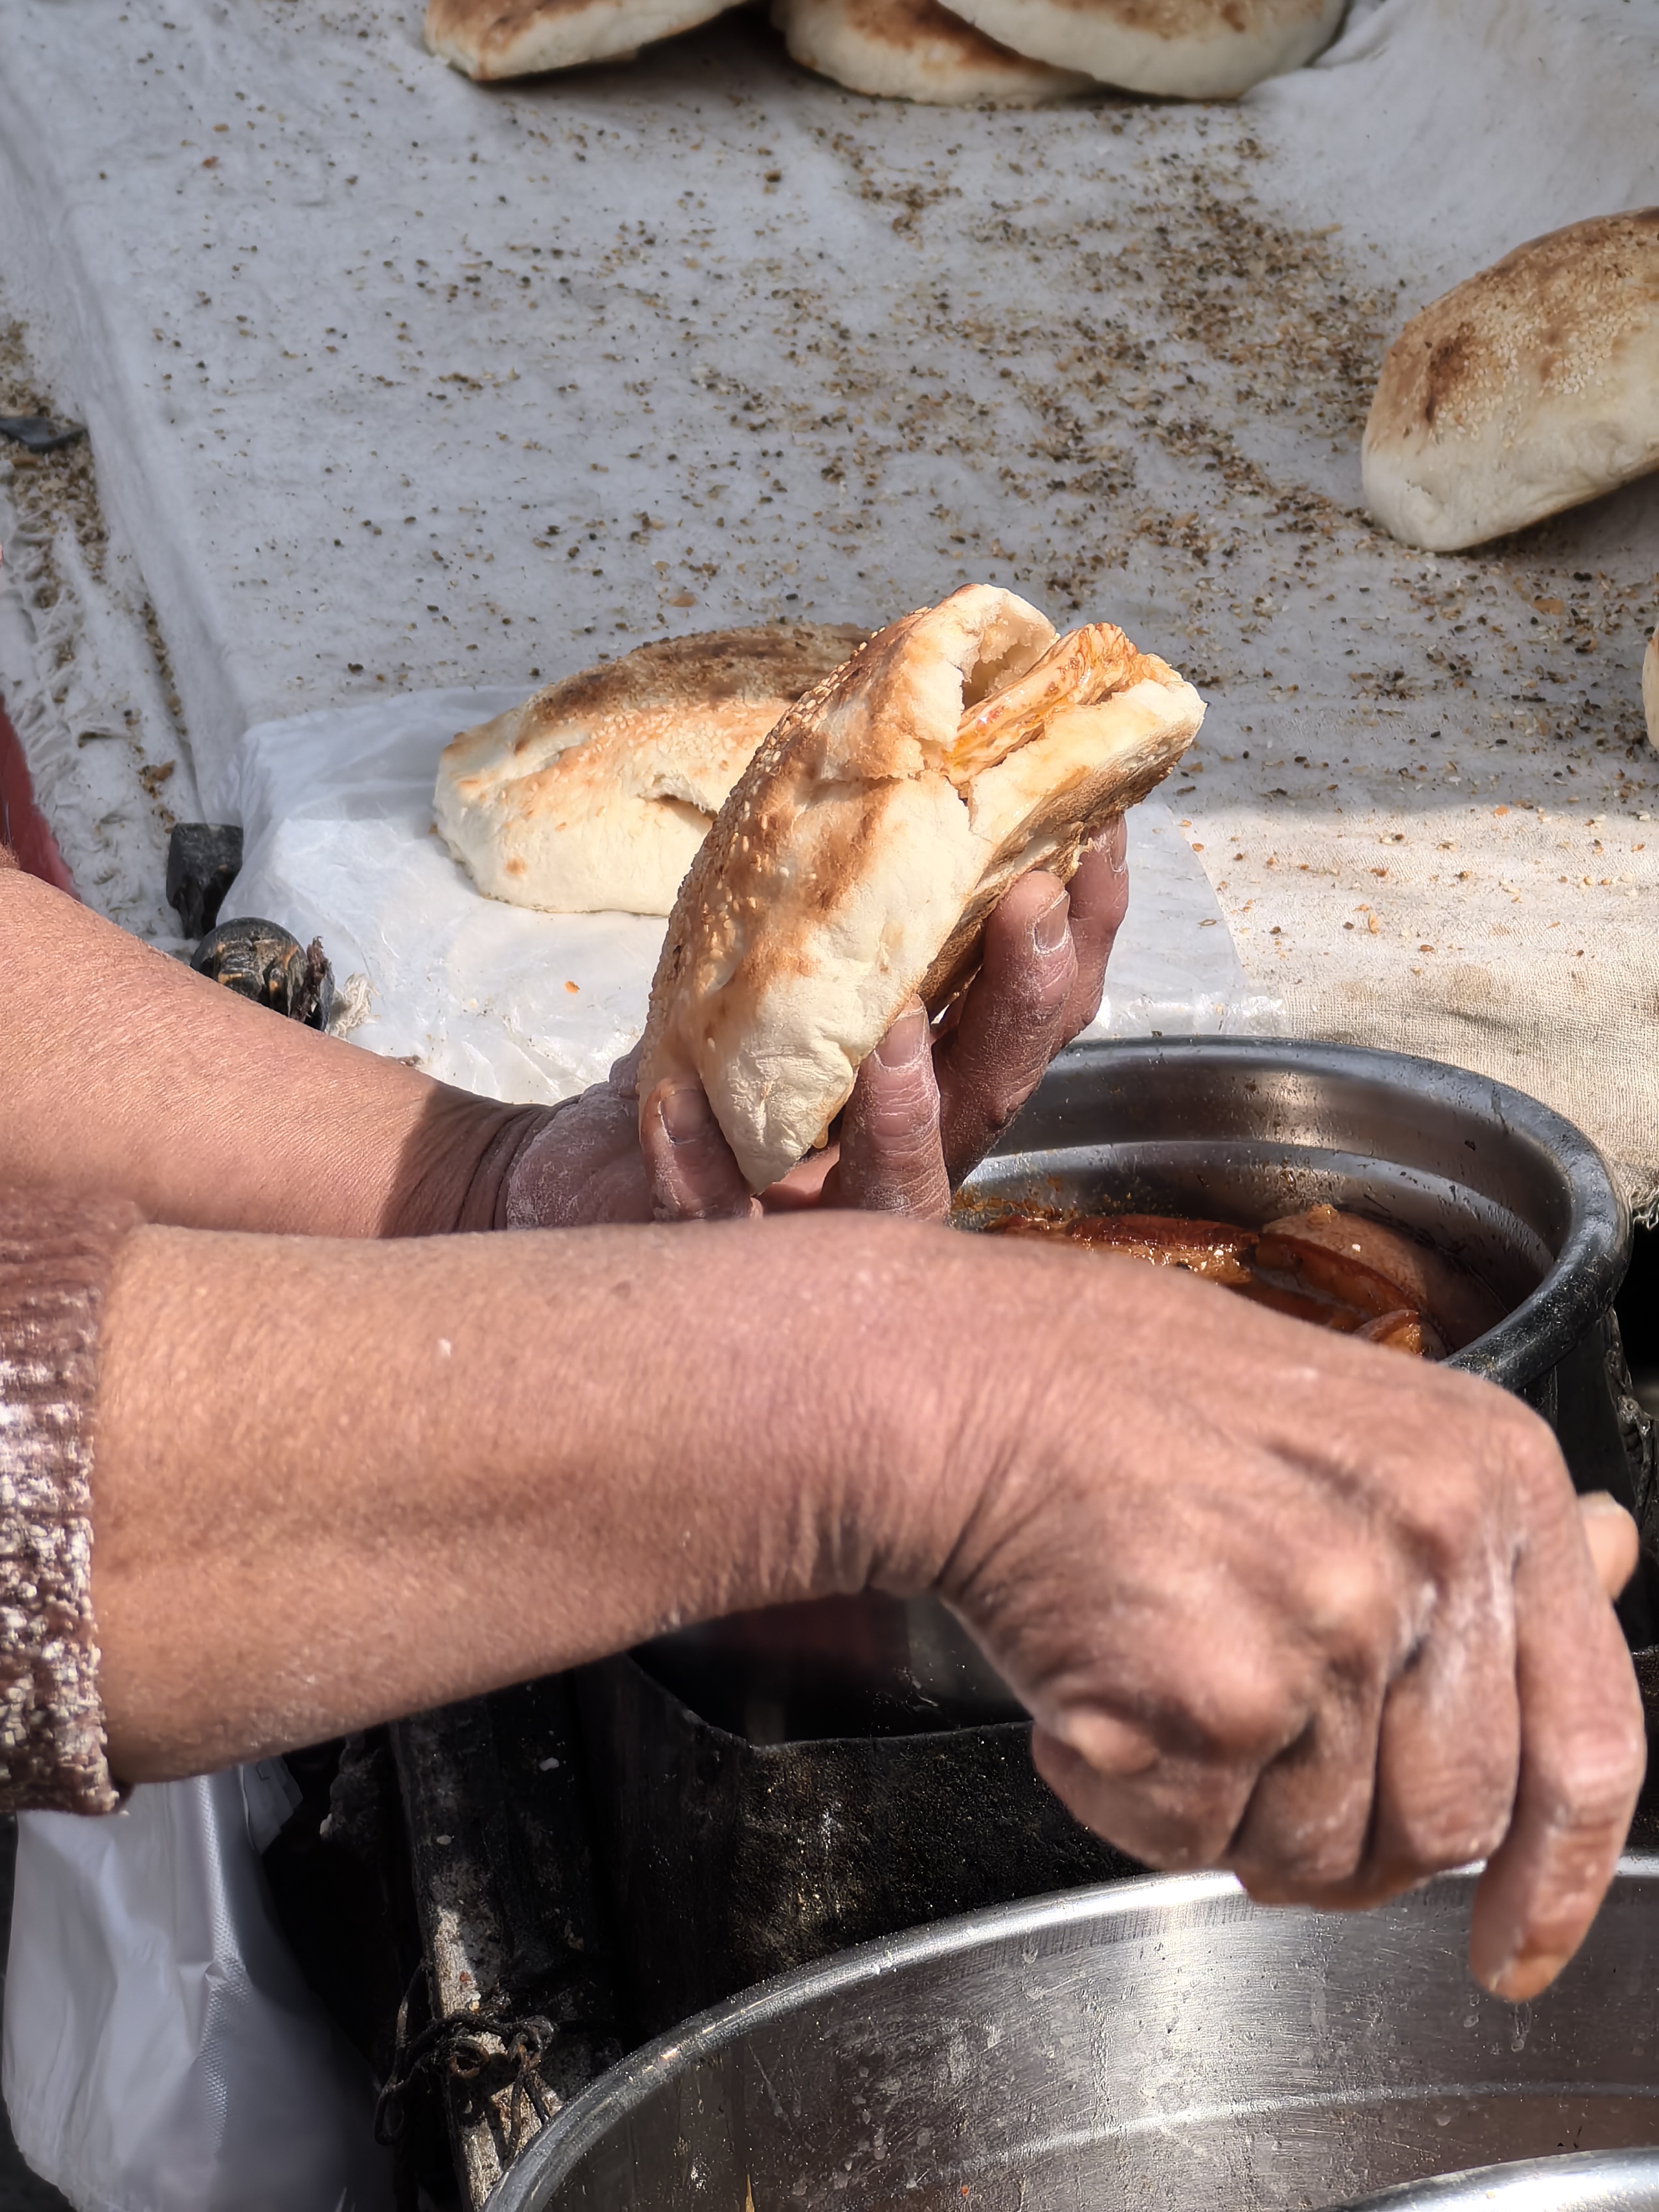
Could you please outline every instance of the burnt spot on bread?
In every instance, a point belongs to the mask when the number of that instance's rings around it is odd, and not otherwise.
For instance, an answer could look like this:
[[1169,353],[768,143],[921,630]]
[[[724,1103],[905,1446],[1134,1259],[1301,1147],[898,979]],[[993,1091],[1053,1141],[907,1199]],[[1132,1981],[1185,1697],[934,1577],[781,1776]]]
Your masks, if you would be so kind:
[[1447,395],[1455,393],[1460,382],[1467,380],[1472,345],[1471,334],[1467,325],[1462,325],[1449,337],[1431,345],[1424,372],[1422,411],[1425,424],[1432,428],[1437,415]]
[[[1182,43],[1208,41],[1229,35],[1241,37],[1256,36],[1320,16],[1326,0],[1112,0],[1109,15],[1123,29]],[[1061,3],[1088,14],[1098,10],[1101,0],[1061,0]]]

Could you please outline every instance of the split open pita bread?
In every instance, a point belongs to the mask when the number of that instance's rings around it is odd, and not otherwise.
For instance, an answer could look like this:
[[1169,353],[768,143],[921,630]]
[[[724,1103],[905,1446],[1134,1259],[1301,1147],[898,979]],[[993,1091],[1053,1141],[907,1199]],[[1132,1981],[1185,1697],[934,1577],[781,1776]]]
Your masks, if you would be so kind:
[[1583,221],[1528,242],[1430,305],[1396,338],[1383,364],[1362,445],[1362,472],[1368,503],[1378,523],[1401,541],[1438,552],[1477,544],[1594,498],[1659,466],[1659,207]]
[[423,33],[428,50],[476,81],[491,81],[610,59],[629,59],[644,45],[696,27],[724,11],[732,0],[428,0]]
[[1001,46],[934,0],[774,0],[772,18],[795,62],[860,94],[941,105],[1029,107],[1086,90],[1092,80],[1079,72],[1058,70]]
[[763,738],[801,695],[848,657],[866,635],[857,628],[794,623],[698,635],[656,643],[546,687],[515,709],[457,736],[441,757],[434,811],[440,833],[483,892],[513,903],[561,912],[619,911],[665,915],[714,817]]
[[751,1189],[765,1189],[820,1143],[850,1094],[859,1066],[914,994],[939,1012],[973,975],[985,920],[1010,884],[1035,866],[1068,879],[1087,839],[1165,775],[1198,731],[1205,708],[1192,685],[1109,624],[1087,625],[1060,639],[1039,611],[1006,590],[973,585],[886,628],[799,702],[766,739],[728,798],[677,897],[652,991],[638,1080],[642,1102],[664,1078],[698,1078]]
[[1340,25],[1347,0],[956,0],[960,13],[993,40],[1059,68],[1081,71],[1103,83],[1146,94],[1194,99],[1235,97],[1266,78],[1299,67],[1328,46]]

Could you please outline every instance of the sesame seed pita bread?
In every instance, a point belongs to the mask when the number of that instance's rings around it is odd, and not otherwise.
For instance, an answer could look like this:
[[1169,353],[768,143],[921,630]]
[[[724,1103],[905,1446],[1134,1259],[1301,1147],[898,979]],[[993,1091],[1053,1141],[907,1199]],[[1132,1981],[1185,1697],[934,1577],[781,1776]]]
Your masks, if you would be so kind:
[[1196,690],[1158,658],[1142,654],[1112,625],[1088,625],[1060,639],[1039,611],[1006,590],[972,585],[887,627],[799,702],[765,740],[727,799],[677,897],[652,991],[638,1084],[642,1102],[662,1079],[699,1079],[751,1189],[766,1188],[820,1143],[850,1094],[859,1066],[913,994],[939,1012],[972,976],[985,919],[1012,882],[1037,866],[1068,880],[1088,838],[1163,779],[1196,733],[1205,710]]
[[1085,72],[1101,82],[1146,94],[1194,99],[1235,97],[1265,78],[1299,67],[1328,46],[1340,25],[1347,0],[957,0],[959,12],[992,39],[1060,68]]
[[1081,73],[1054,69],[1000,46],[934,0],[775,0],[771,16],[795,62],[860,94],[939,105],[1029,107],[1086,90],[1092,81]]
[[724,11],[732,0],[428,0],[423,28],[427,49],[477,82],[489,81],[566,68],[601,60],[631,58],[641,46],[696,27]]
[[434,813],[441,836],[483,892],[513,903],[559,912],[619,911],[665,915],[713,819],[762,739],[800,696],[846,659],[866,635],[856,628],[794,623],[699,635],[655,643],[550,685],[514,710],[459,735],[441,755]]
[[1525,244],[1429,306],[1400,332],[1383,364],[1361,449],[1364,485],[1372,515],[1398,540],[1437,552],[1477,544],[1593,498],[1659,466],[1659,207],[1581,222]]
[[1642,694],[1648,738],[1650,744],[1659,749],[1659,629],[1656,629],[1645,649],[1642,668]]

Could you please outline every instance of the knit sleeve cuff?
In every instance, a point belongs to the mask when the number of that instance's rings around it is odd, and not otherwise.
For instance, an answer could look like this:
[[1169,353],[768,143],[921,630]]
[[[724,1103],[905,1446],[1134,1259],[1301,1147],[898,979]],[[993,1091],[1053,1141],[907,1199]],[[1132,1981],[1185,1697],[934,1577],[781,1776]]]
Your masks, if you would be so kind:
[[133,1206],[0,1189],[0,1812],[40,1808],[100,1814],[118,1809],[123,1796],[109,1775],[90,1593],[93,1426],[100,1327],[104,1296],[119,1243],[142,1218]]

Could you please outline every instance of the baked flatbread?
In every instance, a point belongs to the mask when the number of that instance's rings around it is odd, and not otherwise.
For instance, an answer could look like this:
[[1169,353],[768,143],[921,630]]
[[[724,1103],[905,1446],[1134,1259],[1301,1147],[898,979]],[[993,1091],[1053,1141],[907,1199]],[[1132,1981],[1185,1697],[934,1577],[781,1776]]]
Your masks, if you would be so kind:
[[934,0],[774,0],[772,19],[795,62],[860,94],[941,105],[1029,107],[1086,90],[1092,80],[1079,72],[1058,70],[1001,46]]
[[722,13],[732,0],[428,0],[423,35],[428,50],[476,81],[491,81],[609,59],[629,59],[645,44],[692,28]]
[[1656,630],[1644,650],[1642,670],[1642,693],[1648,738],[1650,744],[1659,749],[1659,629]]
[[639,1079],[641,1101],[663,1078],[698,1078],[751,1189],[764,1189],[824,1139],[864,1060],[913,994],[939,1011],[974,974],[985,919],[1011,883],[1036,866],[1068,879],[1090,836],[1162,780],[1196,733],[1205,708],[1192,685],[1109,624],[1088,625],[1060,640],[1042,615],[1008,591],[974,585],[889,626],[799,702],[765,740],[727,799],[677,897],[653,988]]
[[1436,551],[1473,546],[1597,496],[1659,466],[1659,207],[1584,221],[1527,243],[1429,306],[1396,338],[1383,363],[1362,446],[1362,470],[1367,501],[1377,522],[1401,542]]
[[1084,72],[1101,82],[1147,94],[1195,99],[1237,96],[1264,79],[1304,64],[1330,42],[1340,22],[1347,0],[956,0],[960,12],[994,40],[1060,68]]
[[854,627],[790,623],[698,635],[656,643],[546,687],[515,709],[457,736],[441,757],[434,811],[440,833],[483,892],[513,903],[561,912],[618,911],[665,915],[709,825],[761,740],[801,695],[848,657],[866,634]]

